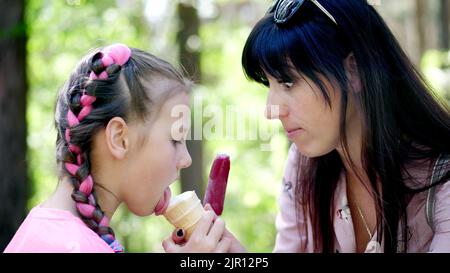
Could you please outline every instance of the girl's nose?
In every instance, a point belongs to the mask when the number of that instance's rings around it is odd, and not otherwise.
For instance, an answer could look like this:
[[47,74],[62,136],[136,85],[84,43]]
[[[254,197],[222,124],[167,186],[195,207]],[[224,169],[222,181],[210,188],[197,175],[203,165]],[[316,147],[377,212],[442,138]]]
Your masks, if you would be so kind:
[[192,163],[192,158],[186,148],[184,153],[182,157],[179,161],[177,166],[179,170],[186,168],[188,168]]

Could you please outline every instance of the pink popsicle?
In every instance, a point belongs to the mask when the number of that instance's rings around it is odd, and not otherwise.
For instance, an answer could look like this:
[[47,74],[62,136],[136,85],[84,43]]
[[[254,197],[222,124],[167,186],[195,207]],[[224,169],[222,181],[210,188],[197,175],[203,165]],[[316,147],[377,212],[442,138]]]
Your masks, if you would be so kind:
[[208,183],[203,202],[203,205],[209,203],[217,215],[221,215],[222,214],[225,197],[226,189],[230,167],[230,159],[228,155],[222,154],[216,155],[216,157],[212,165],[209,177]]

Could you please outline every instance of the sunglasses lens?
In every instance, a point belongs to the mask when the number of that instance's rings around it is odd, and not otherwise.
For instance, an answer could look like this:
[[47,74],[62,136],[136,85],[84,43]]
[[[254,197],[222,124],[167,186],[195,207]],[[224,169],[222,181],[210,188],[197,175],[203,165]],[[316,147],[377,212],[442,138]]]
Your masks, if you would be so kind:
[[275,6],[275,11],[274,18],[276,22],[281,23],[285,22],[291,18],[297,11],[304,2],[304,0],[280,0]]
[[[269,9],[266,14],[272,14],[273,12],[273,17],[274,21],[278,24],[282,24],[286,22],[294,16],[300,8],[305,2],[307,0],[277,0]],[[337,25],[337,23],[333,16],[316,0],[311,0],[309,1],[318,7],[319,9]]]

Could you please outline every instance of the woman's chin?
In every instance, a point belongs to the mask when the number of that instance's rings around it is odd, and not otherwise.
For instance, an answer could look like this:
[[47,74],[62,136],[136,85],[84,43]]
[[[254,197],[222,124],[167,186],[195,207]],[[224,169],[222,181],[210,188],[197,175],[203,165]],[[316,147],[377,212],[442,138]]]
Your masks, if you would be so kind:
[[313,158],[322,156],[327,154],[334,150],[334,148],[329,148],[315,147],[312,145],[306,145],[294,142],[298,151],[300,152],[300,154],[309,158]]

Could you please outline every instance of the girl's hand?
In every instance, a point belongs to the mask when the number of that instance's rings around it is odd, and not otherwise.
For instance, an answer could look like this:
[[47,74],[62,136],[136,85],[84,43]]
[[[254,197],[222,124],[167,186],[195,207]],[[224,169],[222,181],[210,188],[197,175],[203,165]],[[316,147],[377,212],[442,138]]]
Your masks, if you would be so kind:
[[207,252],[225,253],[229,251],[231,240],[228,236],[224,236],[225,224],[223,220],[217,217],[213,211],[207,210],[202,216],[188,241],[184,241],[184,234],[178,230],[171,235],[170,237],[163,241],[162,246],[167,253],[196,252],[209,253]]
[[225,239],[229,239],[230,241],[230,246],[227,253],[246,253],[247,251],[244,247],[237,239],[232,233],[225,228],[224,234],[223,237]]
[[[227,252],[228,253],[246,253],[247,251],[243,246],[231,232],[225,227],[222,239],[228,239],[230,242],[230,246]],[[186,242],[184,237],[183,230],[179,229],[180,230],[175,230],[172,234],[172,242],[179,245],[184,245]],[[204,207],[206,211],[210,211],[214,213],[214,220],[218,219],[218,217],[214,212],[212,208],[208,203]]]
[[[243,246],[231,232],[226,228],[225,228],[223,236],[223,238],[231,240],[230,241],[230,246],[227,253],[246,253],[247,251]],[[210,205],[211,204],[206,204],[204,208],[205,208],[206,211],[210,211],[214,212],[212,208]],[[216,219],[218,216],[214,213]]]

